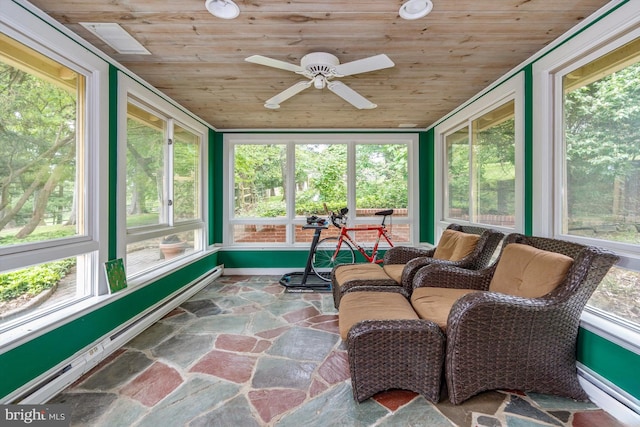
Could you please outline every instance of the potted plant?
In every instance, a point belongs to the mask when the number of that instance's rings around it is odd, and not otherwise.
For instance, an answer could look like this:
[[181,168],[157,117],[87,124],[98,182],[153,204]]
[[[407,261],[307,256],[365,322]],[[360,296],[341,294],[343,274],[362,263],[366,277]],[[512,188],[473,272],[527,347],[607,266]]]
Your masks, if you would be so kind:
[[180,255],[184,253],[186,249],[186,245],[177,235],[173,234],[163,238],[159,245],[159,248],[161,252],[161,259],[171,259]]

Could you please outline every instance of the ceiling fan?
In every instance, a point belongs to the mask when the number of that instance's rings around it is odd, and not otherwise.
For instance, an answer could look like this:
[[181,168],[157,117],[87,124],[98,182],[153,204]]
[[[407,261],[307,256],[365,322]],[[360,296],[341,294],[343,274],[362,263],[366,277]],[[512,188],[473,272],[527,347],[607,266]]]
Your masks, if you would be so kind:
[[294,72],[309,78],[297,83],[266,101],[264,107],[271,109],[278,109],[281,103],[313,85],[316,89],[322,89],[326,87],[331,91],[358,109],[372,109],[378,107],[376,105],[340,81],[335,81],[331,79],[393,67],[395,65],[386,55],[382,54],[342,64],[337,57],[329,53],[321,52],[313,52],[302,57],[300,65],[274,59],[259,55],[254,55],[244,59],[249,62]]

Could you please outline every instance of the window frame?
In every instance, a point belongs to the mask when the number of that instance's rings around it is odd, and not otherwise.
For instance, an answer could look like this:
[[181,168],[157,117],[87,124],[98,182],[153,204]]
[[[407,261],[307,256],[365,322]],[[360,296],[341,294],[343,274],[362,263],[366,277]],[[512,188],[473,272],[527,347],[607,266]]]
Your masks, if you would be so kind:
[[[127,244],[189,231],[194,231],[196,249],[193,253],[163,262],[141,272],[127,275],[127,282],[130,287],[141,286],[203,255],[207,249],[207,206],[208,194],[205,187],[207,180],[208,127],[166,99],[124,73],[120,71],[118,75],[118,167],[117,198],[120,208],[117,212],[117,257],[124,259],[126,264]],[[173,126],[177,124],[184,129],[188,130],[200,137],[198,176],[198,185],[199,198],[196,218],[190,220],[174,221],[172,205],[165,206],[168,220],[164,223],[129,228],[126,224],[126,198],[127,106],[132,98],[136,105],[154,113],[167,122],[166,138],[173,140]],[[173,182],[174,178],[173,161],[173,145],[166,142],[162,147],[165,167],[164,191],[168,201],[173,199]]]
[[[271,145],[285,145],[287,154],[287,177],[295,178],[295,145],[324,144],[347,144],[347,197],[346,206],[350,212],[356,212],[355,191],[355,156],[355,146],[361,144],[407,144],[408,192],[407,217],[393,217],[393,225],[407,224],[411,225],[410,240],[407,244],[414,244],[418,242],[419,235],[418,212],[418,181],[416,176],[418,169],[418,133],[397,132],[399,133],[358,134],[283,134],[260,134],[226,133],[223,138],[225,163],[223,172],[224,176],[224,199],[223,222],[225,226],[223,233],[223,244],[228,247],[267,248],[308,247],[308,242],[295,242],[295,227],[306,224],[306,218],[295,215],[295,196],[286,201],[286,216],[281,218],[235,218],[233,213],[234,163],[234,146],[240,144]],[[233,241],[233,227],[240,224],[281,225],[286,226],[286,238],[284,243],[237,243]],[[378,223],[379,217],[350,215],[348,218],[350,226]],[[295,183],[293,179],[285,183],[289,194],[295,194]]]
[[46,310],[29,314],[9,321],[0,328],[0,347],[5,351],[44,331],[52,329],[75,317],[82,311],[101,300],[101,296],[108,293],[108,288],[101,265],[106,259],[108,227],[107,219],[99,217],[98,212],[105,210],[108,203],[108,167],[99,160],[108,157],[108,126],[108,109],[104,102],[99,102],[108,92],[108,65],[89,51],[77,48],[77,44],[65,35],[49,28],[43,30],[40,19],[12,3],[6,3],[0,13],[0,32],[28,47],[84,76],[84,97],[77,100],[78,113],[83,115],[82,133],[76,132],[76,143],[81,150],[77,151],[78,167],[76,174],[84,202],[79,212],[83,212],[84,229],[82,234],[65,238],[21,244],[0,249],[0,271],[6,272],[76,256],[86,267],[77,277],[77,286],[85,287],[85,295],[64,301]]
[[[623,14],[616,11],[607,15],[533,64],[533,84],[536,89],[533,93],[533,129],[533,162],[536,173],[533,180],[533,234],[547,236],[605,248],[614,251],[620,258],[617,266],[640,272],[640,246],[562,233],[564,178],[564,153],[562,77],[568,73],[635,39],[640,38],[640,3],[627,3]],[[581,326],[635,353],[640,353],[640,329],[601,310],[587,305],[581,316]]]
[[[436,191],[435,201],[436,219],[436,235],[440,235],[449,224],[454,223],[488,226],[487,224],[453,218],[447,216],[449,201],[448,165],[446,140],[448,136],[465,128],[469,129],[469,147],[473,144],[472,125],[475,120],[490,112],[499,108],[509,102],[514,101],[515,129],[515,223],[514,228],[491,225],[492,228],[506,232],[521,232],[524,228],[524,73],[520,72],[509,80],[494,88],[490,89],[474,102],[462,107],[436,126],[434,130],[435,138],[435,169],[436,183],[440,183],[440,191]],[[474,202],[472,191],[473,185],[473,166],[470,153],[469,176],[470,183],[469,190],[469,196],[470,210]]]

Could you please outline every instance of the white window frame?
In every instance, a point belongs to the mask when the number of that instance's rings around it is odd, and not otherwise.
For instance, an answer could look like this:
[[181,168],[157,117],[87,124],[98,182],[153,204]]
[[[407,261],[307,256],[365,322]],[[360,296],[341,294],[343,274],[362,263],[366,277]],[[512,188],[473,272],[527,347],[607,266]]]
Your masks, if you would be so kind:
[[[292,197],[287,202],[285,218],[235,218],[233,210],[234,166],[234,146],[247,144],[268,145],[286,145],[288,177],[295,177],[295,146],[306,144],[347,144],[347,195],[346,206],[350,212],[356,212],[355,191],[356,186],[355,177],[355,146],[365,144],[407,144],[408,192],[408,211],[406,217],[393,217],[393,224],[411,224],[410,242],[406,244],[411,245],[418,241],[419,232],[418,217],[418,183],[417,179],[418,163],[418,133],[350,134],[257,134],[226,133],[223,138],[223,155],[227,160],[224,164],[224,201],[223,222],[226,226],[223,232],[223,241],[226,246],[260,248],[266,248],[265,243],[233,243],[233,226],[239,224],[286,225],[286,243],[274,243],[268,246],[273,248],[294,247],[308,247],[308,243],[295,243],[294,227],[306,224],[306,218],[295,215],[295,201]],[[379,218],[350,215],[348,226],[374,223],[379,222]],[[286,184],[290,194],[295,194],[295,183],[291,180]]]
[[84,130],[82,151],[77,154],[82,157],[82,165],[77,172],[79,182],[85,184],[81,190],[85,202],[82,209],[85,227],[84,234],[62,239],[24,244],[14,247],[8,247],[0,249],[0,273],[66,258],[78,257],[78,262],[84,265],[82,274],[77,277],[77,285],[85,288],[85,297],[71,299],[48,310],[19,318],[0,327],[0,349],[6,351],[35,336],[55,328],[78,315],[81,311],[99,302],[99,296],[108,293],[106,281],[101,267],[107,255],[108,217],[99,213],[108,209],[108,164],[99,160],[108,158],[108,107],[102,100],[108,93],[108,64],[87,50],[78,48],[77,44],[64,34],[52,28],[45,27],[39,18],[12,2],[4,2],[0,14],[0,32],[83,75],[85,79],[85,99],[77,104],[84,105]]
[[[448,168],[446,144],[446,137],[463,128],[469,128],[469,141],[472,142],[471,125],[474,120],[510,101],[514,100],[515,128],[515,228],[492,226],[490,227],[508,233],[517,231],[522,232],[524,225],[524,73],[520,72],[509,80],[492,89],[473,102],[464,107],[436,126],[434,130],[435,140],[435,170],[436,182],[440,191],[436,191],[435,207],[436,211],[436,235],[439,236],[450,223],[471,224],[471,222],[446,217],[448,202]],[[470,158],[470,186],[473,172]],[[469,200],[473,203],[470,187]],[[486,226],[486,224],[472,223],[475,225]]]
[[[617,266],[640,272],[640,248],[636,245],[606,241],[562,233],[562,214],[564,183],[564,155],[562,105],[562,76],[571,71],[635,39],[640,37],[640,2],[629,2],[625,6],[610,13],[533,64],[534,106],[533,164],[535,172],[533,186],[533,234],[558,238],[584,244],[608,248],[621,256]],[[581,325],[603,337],[635,353],[640,353],[640,331],[596,309],[586,306],[581,318]]]
[[[118,185],[117,196],[119,208],[117,212],[117,256],[126,260],[126,248],[127,244],[187,231],[195,231],[196,249],[192,254],[163,263],[150,271],[146,270],[127,277],[128,285],[134,287],[145,284],[201,256],[207,250],[207,192],[205,186],[207,179],[208,127],[203,124],[161,96],[124,73],[119,71],[118,76]],[[192,132],[200,137],[199,167],[198,176],[199,205],[197,211],[197,219],[173,222],[173,206],[164,207],[168,216],[166,223],[132,228],[128,229],[126,225],[126,162],[127,140],[127,106],[131,98],[139,105],[166,121],[168,127],[167,138],[173,139],[173,125],[176,124]],[[164,143],[165,176],[165,200],[173,200],[173,144]]]

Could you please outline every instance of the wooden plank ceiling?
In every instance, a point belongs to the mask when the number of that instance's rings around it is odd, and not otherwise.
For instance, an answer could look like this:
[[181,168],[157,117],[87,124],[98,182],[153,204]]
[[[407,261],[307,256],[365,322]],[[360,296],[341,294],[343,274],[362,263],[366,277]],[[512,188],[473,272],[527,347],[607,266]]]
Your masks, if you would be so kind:
[[[218,19],[206,11],[204,0],[30,0],[37,6],[157,88],[218,129],[388,129],[409,123],[423,129],[441,118],[607,3],[603,0],[434,0],[434,10],[424,18],[408,21],[398,17],[401,0],[235,0],[242,12],[235,20]],[[318,51],[333,53],[343,63],[383,53],[390,57],[396,67],[340,78],[342,82],[377,104],[374,110],[358,110],[328,90],[311,87],[283,103],[278,111],[266,109],[263,105],[266,100],[304,78],[292,72],[244,62],[249,55],[261,55],[297,64],[305,54]],[[79,22],[117,22],[150,51],[152,55],[123,55],[117,53],[82,27]]]

